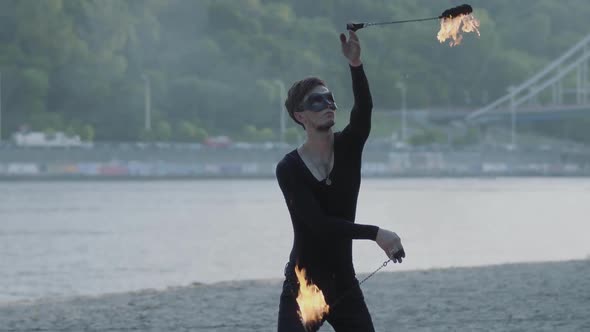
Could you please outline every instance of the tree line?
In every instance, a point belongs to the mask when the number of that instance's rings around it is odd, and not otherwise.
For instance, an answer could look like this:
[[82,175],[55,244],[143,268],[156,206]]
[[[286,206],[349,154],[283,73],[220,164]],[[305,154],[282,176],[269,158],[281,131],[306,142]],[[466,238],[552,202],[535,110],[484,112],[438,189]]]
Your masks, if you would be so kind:
[[[269,140],[278,138],[281,106],[286,91],[294,81],[312,75],[325,79],[345,114],[352,102],[350,78],[346,62],[340,53],[338,34],[345,31],[346,22],[383,21],[438,16],[444,9],[461,4],[456,1],[406,0],[402,1],[348,0],[167,0],[1,0],[0,5],[0,71],[2,82],[2,135],[4,139],[23,126],[42,131],[62,131],[101,141],[165,140],[198,141],[212,135],[223,135],[246,140]],[[435,40],[439,25],[436,21],[367,28],[358,32],[362,43],[362,56],[371,85],[375,107],[381,109],[399,109],[403,84],[409,108],[475,109],[505,94],[508,86],[520,83],[588,34],[587,18],[590,14],[590,3],[582,0],[571,0],[566,3],[544,0],[528,2],[474,0],[470,2],[481,25],[481,36],[467,35],[459,47],[450,47]],[[576,129],[575,139],[588,140],[590,135],[579,120],[567,126]],[[151,106],[151,129],[145,129],[145,103],[148,83]],[[287,139],[294,140],[301,131],[288,118]],[[563,123],[557,128],[544,124],[538,129],[550,134],[563,132]]]

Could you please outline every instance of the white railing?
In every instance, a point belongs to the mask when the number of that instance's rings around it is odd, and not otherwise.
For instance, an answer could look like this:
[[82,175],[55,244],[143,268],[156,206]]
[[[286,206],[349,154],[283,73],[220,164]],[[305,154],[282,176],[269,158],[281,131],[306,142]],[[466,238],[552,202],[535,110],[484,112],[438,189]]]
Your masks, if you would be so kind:
[[[583,89],[582,95],[586,96],[588,91],[587,74],[587,62],[590,57],[590,35],[588,35],[574,46],[548,65],[542,70],[521,84],[511,89],[508,94],[483,107],[468,114],[465,119],[471,121],[484,114],[499,109],[510,110],[514,111],[519,106],[531,100],[547,88],[557,83],[558,94],[563,94],[561,83],[565,76],[575,71],[579,71],[578,76],[578,90]],[[587,98],[577,98],[577,102],[587,103]]]

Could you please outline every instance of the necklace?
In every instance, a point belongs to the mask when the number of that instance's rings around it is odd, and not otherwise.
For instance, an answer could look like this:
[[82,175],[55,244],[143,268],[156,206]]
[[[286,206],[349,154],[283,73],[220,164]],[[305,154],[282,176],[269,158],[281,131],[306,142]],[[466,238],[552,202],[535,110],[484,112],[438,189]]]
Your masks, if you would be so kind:
[[325,180],[325,184],[329,186],[333,183],[331,179],[330,178],[330,167],[331,167],[333,163],[334,151],[332,147],[331,151],[330,158],[326,166],[323,170],[317,165],[322,163],[314,162],[312,158],[307,157],[304,159],[307,159],[307,163],[312,165],[315,170],[320,177],[321,178],[324,173],[326,177]]
[[[333,155],[333,148],[332,148],[329,161],[325,169],[324,170],[325,175],[326,173],[326,177],[325,181],[326,185],[330,186],[332,184],[332,180],[330,178],[330,166],[332,165]],[[319,168],[318,168],[315,163],[314,166],[319,173],[322,174]]]

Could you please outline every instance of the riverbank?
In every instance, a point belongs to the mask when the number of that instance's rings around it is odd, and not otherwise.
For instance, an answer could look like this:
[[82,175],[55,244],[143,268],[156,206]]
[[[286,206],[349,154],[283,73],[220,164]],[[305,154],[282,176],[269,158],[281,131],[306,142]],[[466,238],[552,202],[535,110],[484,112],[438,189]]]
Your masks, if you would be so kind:
[[[581,331],[590,329],[590,277],[590,259],[561,262],[526,263],[467,268],[456,268],[403,272],[380,272],[362,286],[377,331]],[[49,299],[28,303],[0,304],[0,331],[193,331],[242,332],[275,331],[281,280],[254,280],[207,284],[196,284],[183,287],[87,297]],[[327,324],[319,331],[333,331]]]

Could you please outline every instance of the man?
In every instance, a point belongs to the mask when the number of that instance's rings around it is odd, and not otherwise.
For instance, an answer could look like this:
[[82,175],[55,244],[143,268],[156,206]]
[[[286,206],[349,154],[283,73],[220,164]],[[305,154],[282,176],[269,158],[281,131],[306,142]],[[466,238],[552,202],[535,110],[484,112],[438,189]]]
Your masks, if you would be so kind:
[[276,176],[289,210],[294,231],[294,243],[285,271],[285,279],[279,305],[278,332],[291,332],[306,331],[299,318],[296,300],[298,286],[294,271],[295,265],[306,269],[307,277],[322,290],[327,302],[331,307],[326,319],[337,332],[348,331],[374,331],[372,320],[356,277],[352,261],[352,239],[374,240],[394,262],[401,262],[405,255],[400,238],[393,232],[374,226],[355,223],[356,204],[361,180],[361,165],[362,151],[369,134],[371,123],[372,101],[368,83],[360,57],[361,50],[358,36],[350,30],[348,41],[344,34],[340,35],[342,52],[348,61],[351,73],[354,101],[349,124],[340,132],[333,132],[332,128],[335,123],[336,104],[333,96],[323,81],[313,76],[297,82],[290,88],[285,105],[291,118],[306,130],[306,140],[301,146],[285,155],[276,168]]

